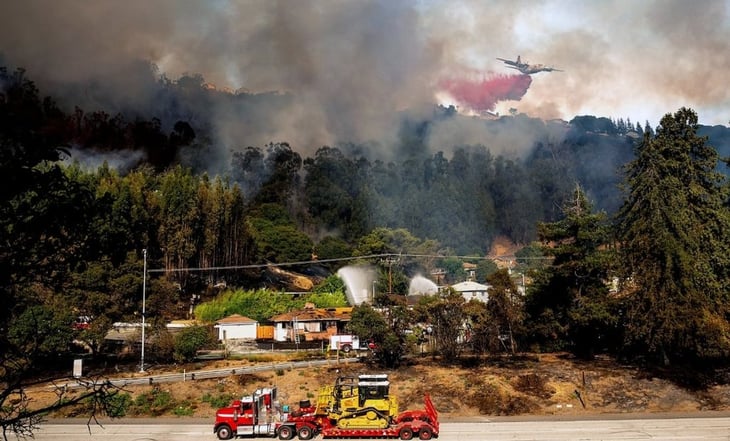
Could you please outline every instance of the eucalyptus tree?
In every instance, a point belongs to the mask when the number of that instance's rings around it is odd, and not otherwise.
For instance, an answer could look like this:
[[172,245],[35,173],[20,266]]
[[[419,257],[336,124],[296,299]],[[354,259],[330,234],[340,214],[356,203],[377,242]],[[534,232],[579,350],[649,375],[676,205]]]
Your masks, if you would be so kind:
[[331,230],[337,229],[341,231],[345,239],[351,239],[363,233],[368,220],[364,213],[363,200],[361,196],[365,183],[363,177],[364,172],[360,168],[369,169],[367,161],[358,164],[345,156],[338,148],[322,147],[315,154],[314,158],[309,158],[304,161],[304,168],[307,173],[304,184],[304,194],[308,213],[324,228]]
[[200,208],[197,203],[198,193],[198,180],[188,169],[178,166],[164,174],[160,182],[160,212],[158,237],[163,253],[163,260],[164,268],[168,270],[188,268],[197,250],[193,234],[195,226],[200,222]]

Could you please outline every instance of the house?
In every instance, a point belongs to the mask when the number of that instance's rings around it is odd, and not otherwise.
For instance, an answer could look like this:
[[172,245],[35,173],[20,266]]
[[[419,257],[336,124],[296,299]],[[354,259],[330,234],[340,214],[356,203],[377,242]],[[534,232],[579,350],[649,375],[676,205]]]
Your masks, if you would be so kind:
[[255,340],[257,337],[257,332],[258,322],[250,318],[238,314],[234,314],[216,321],[214,328],[218,329],[218,337],[221,341],[238,339],[245,340]]
[[480,284],[476,282],[470,281],[464,281],[451,286],[453,289],[461,294],[467,302],[472,299],[476,299],[485,303],[487,302],[489,298],[488,291],[492,286]]
[[278,341],[299,341],[328,340],[331,335],[341,334],[345,333],[345,326],[351,320],[352,312],[352,307],[327,308],[315,308],[313,304],[307,304],[304,309],[293,311],[275,316],[270,319],[274,326],[274,339]]
[[462,267],[467,276],[467,281],[471,281],[475,280],[476,276],[476,271],[478,267],[477,265],[472,263],[466,262],[462,263]]

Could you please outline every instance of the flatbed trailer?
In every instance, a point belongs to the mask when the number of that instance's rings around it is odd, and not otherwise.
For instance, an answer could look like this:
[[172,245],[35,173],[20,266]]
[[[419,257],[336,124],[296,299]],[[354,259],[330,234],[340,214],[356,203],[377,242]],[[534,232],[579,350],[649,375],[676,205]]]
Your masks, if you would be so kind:
[[[326,439],[333,438],[347,439],[354,438],[385,438],[407,440],[413,439],[428,440],[439,437],[438,413],[429,395],[424,396],[424,409],[402,411],[393,417],[384,412],[383,408],[366,401],[360,408],[342,408],[320,412],[320,407],[311,404],[308,400],[300,401],[298,410],[288,413],[276,400],[276,387],[258,389],[254,394],[233,401],[230,406],[217,410],[214,431],[221,441],[241,436],[262,436],[277,437],[281,440],[297,439],[303,441],[309,440],[320,434]],[[360,383],[364,390],[387,392],[387,381],[375,378],[380,381],[364,381]],[[393,406],[391,415],[398,411]],[[324,392],[330,392],[333,388],[327,388]],[[347,382],[345,389],[350,388]]]
[[431,400],[430,396],[427,393],[424,398],[425,410],[409,410],[402,413],[395,417],[392,423],[386,428],[340,428],[336,426],[324,427],[319,431],[324,438],[399,438],[403,440],[409,440],[415,437],[422,440],[428,440],[438,437],[439,429],[438,414]]

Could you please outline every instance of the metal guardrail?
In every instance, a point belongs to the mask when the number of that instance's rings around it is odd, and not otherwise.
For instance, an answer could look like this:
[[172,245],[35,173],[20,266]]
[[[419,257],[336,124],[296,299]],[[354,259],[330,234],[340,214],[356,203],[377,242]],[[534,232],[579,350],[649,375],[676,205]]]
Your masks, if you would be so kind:
[[[331,365],[335,366],[339,364],[358,362],[362,360],[359,358],[347,358],[343,359],[329,359],[279,363],[253,366],[210,370],[200,370],[187,372],[155,375],[136,377],[109,379],[108,381],[115,386],[120,387],[131,385],[140,385],[189,381],[226,377],[234,375],[240,375],[261,372],[303,368],[308,367]],[[85,387],[87,386],[80,381],[76,382],[71,381],[64,384],[56,384],[48,388],[56,388],[61,387],[71,389]]]

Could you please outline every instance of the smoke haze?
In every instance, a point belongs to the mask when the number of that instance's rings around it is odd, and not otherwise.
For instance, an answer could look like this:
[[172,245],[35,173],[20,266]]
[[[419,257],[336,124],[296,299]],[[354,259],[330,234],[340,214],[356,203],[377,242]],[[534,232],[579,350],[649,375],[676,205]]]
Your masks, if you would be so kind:
[[[444,87],[467,107],[505,112],[512,107],[533,117],[571,119],[574,115],[591,114],[657,124],[661,116],[684,105],[696,109],[703,124],[727,123],[730,94],[726,79],[730,66],[728,2],[721,0],[659,0],[636,3],[628,0],[589,2],[574,0],[552,1],[344,1],[223,1],[169,0],[141,1],[28,0],[4,3],[0,17],[0,64],[25,68],[44,92],[91,110],[155,109],[155,78],[149,74],[149,65],[157,66],[158,73],[174,81],[185,73],[199,74],[219,90],[280,93],[277,103],[245,106],[221,99],[195,111],[213,114],[215,138],[230,150],[284,140],[306,153],[340,141],[362,142],[377,140],[385,145],[396,140],[402,112],[429,112]],[[496,57],[514,58],[518,55],[532,63],[545,63],[565,71],[528,76],[512,75]],[[488,93],[490,82],[515,81],[504,96]],[[448,78],[463,78],[475,72],[484,74],[484,82],[458,85]],[[491,136],[485,129],[473,128],[471,138]],[[441,140],[448,140],[447,127],[440,127]],[[186,118],[195,122],[194,110]],[[530,145],[513,145],[518,151]]]

